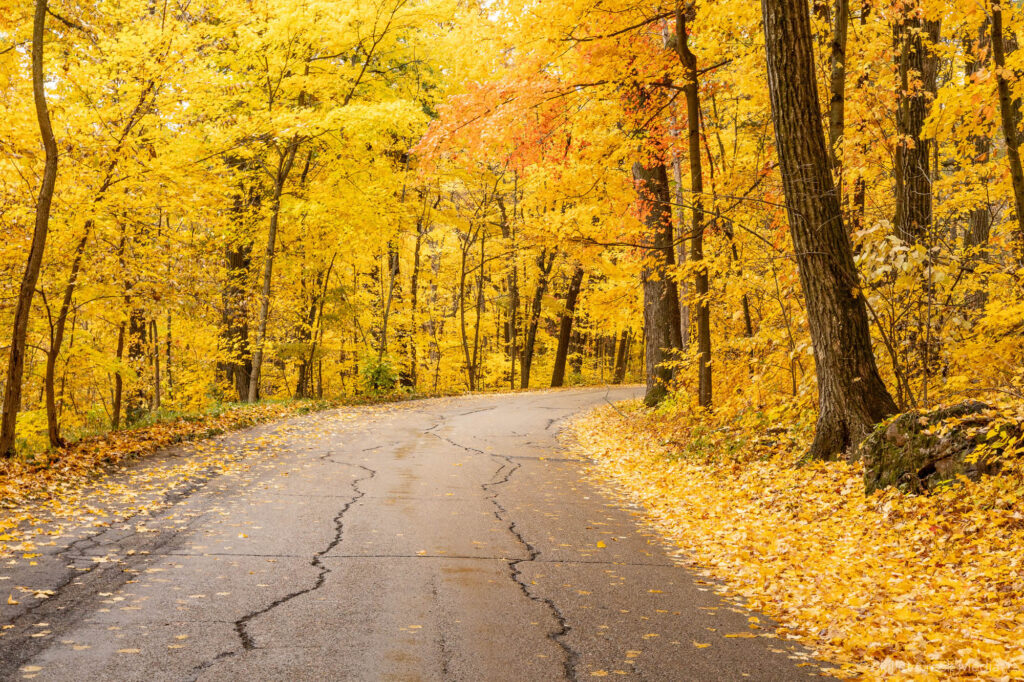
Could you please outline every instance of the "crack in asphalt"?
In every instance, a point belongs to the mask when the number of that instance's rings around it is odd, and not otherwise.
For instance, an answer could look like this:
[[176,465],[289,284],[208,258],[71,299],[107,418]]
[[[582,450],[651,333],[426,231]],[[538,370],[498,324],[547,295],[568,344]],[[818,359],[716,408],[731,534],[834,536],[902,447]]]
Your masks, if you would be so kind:
[[[580,654],[569,645],[566,639],[571,627],[562,611],[552,599],[532,594],[519,566],[524,563],[535,562],[540,553],[522,534],[508,511],[498,499],[498,491],[492,489],[508,483],[513,475],[522,465],[503,455],[490,455],[494,458],[503,460],[504,464],[496,471],[491,482],[481,485],[496,508],[495,517],[507,525],[509,531],[528,552],[527,558],[509,561],[511,577],[528,599],[543,605],[551,612],[558,626],[558,630],[548,633],[547,637],[562,649],[565,657],[563,663],[564,676],[568,680],[577,681],[576,667]],[[498,478],[504,469],[504,476]]]
[[332,569],[323,564],[323,559],[342,542],[344,533],[344,515],[367,493],[360,489],[360,484],[374,478],[378,472],[361,464],[337,461],[329,458],[333,453],[329,452],[319,458],[337,464],[362,469],[367,475],[354,478],[351,483],[354,495],[341,508],[334,517],[334,536],[325,548],[313,555],[310,565],[319,571],[314,583],[308,587],[284,595],[263,608],[247,613],[232,623],[242,648],[220,653],[214,658],[193,667],[190,679],[195,680],[206,670],[218,662],[245,652],[258,648],[252,636],[248,631],[248,626],[251,622],[277,608],[299,597],[313,592],[323,587]]
[[[563,668],[564,678],[574,682],[578,679],[576,671],[579,654],[565,639],[572,629],[562,611],[552,599],[533,594],[522,574],[519,564],[536,562],[540,552],[523,536],[508,510],[498,499],[498,491],[493,489],[508,483],[515,472],[522,466],[507,456],[491,453],[459,443],[446,436],[431,432],[432,435],[454,446],[467,451],[489,456],[503,462],[490,481],[480,485],[495,508],[494,517],[506,525],[509,532],[527,551],[527,558],[509,560],[510,577],[527,599],[544,606],[552,615],[557,625],[557,629],[546,634],[547,638],[557,645],[564,653]],[[558,420],[549,420],[549,425]]]

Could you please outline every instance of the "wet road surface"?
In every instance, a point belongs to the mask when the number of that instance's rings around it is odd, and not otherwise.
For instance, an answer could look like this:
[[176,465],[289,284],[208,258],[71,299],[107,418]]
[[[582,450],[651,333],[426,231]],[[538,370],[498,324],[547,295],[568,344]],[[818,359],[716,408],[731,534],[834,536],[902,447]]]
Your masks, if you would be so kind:
[[561,420],[588,408],[637,395],[636,388],[616,388],[437,399],[393,407],[327,411],[221,438],[223,447],[248,447],[245,467],[172,492],[151,516],[101,528],[84,526],[42,551],[36,567],[0,567],[7,580],[54,591],[50,598],[20,606],[0,606],[0,679],[58,680],[581,680],[604,676],[648,680],[791,680],[815,674],[802,649],[766,635],[771,625],[760,615],[760,629],[751,629],[751,613],[724,601],[691,570],[675,565],[656,537],[644,531],[633,514],[583,479],[584,465],[562,452],[555,437]]

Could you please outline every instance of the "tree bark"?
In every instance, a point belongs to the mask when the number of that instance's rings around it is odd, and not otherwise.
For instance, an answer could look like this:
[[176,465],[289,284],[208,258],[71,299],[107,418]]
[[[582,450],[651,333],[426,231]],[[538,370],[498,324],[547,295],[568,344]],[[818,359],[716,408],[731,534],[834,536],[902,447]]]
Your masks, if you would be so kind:
[[256,345],[252,359],[252,369],[249,383],[247,400],[251,403],[258,401],[260,379],[269,308],[269,303],[273,266],[281,200],[284,185],[291,171],[300,141],[294,137],[283,153],[276,173],[271,208],[271,215],[265,256]]
[[580,292],[584,274],[583,266],[577,265],[570,282],[565,299],[565,312],[561,315],[558,341],[551,384],[552,387],[563,387],[567,359],[577,301]]
[[[710,408],[713,400],[712,387],[709,276],[707,267],[703,260],[703,240],[705,223],[703,212],[703,174],[700,147],[700,131],[701,121],[697,58],[689,46],[687,21],[692,20],[693,6],[689,6],[685,13],[676,1],[676,42],[678,54],[685,71],[686,79],[684,90],[687,105],[688,151],[692,204],[690,261],[695,264],[695,314],[697,330],[698,362],[698,402],[701,407]],[[676,347],[682,349],[681,339]]]
[[0,423],[0,458],[14,455],[17,413],[20,409],[26,345],[31,307],[45,249],[51,205],[58,169],[58,150],[51,124],[45,94],[45,81],[43,68],[45,25],[48,7],[48,0],[36,0],[34,14],[31,54],[33,96],[39,130],[45,153],[44,170],[35,209],[35,221],[32,240],[16,303]]
[[818,379],[819,409],[815,438],[807,456],[818,459],[830,459],[854,449],[871,431],[874,424],[896,411],[896,406],[879,376],[873,353],[865,301],[860,289],[849,238],[844,225],[829,166],[829,155],[821,124],[809,13],[806,0],[762,0],[766,45],[768,82],[779,158],[795,254],[806,305]]
[[630,334],[628,330],[623,330],[619,340],[612,382],[614,384],[620,384],[624,381],[628,364],[629,350],[631,339]]
[[537,263],[539,272],[538,279],[530,312],[530,317],[521,358],[521,388],[525,389],[529,388],[530,376],[543,299],[548,285],[548,279],[557,254],[555,250],[549,253],[543,248],[537,259]]
[[121,369],[124,351],[125,333],[125,325],[122,321],[119,326],[117,346],[115,353],[118,368],[115,372],[114,381],[114,391],[112,403],[112,408],[111,429],[116,430],[120,428],[121,422],[122,403],[123,393],[123,373]]
[[937,91],[938,57],[933,47],[939,40],[940,22],[922,19],[917,4],[908,2],[894,29],[899,83],[897,118],[896,174],[896,213],[894,223],[896,235],[908,243],[917,243],[925,237],[932,224],[933,202],[930,166],[933,141],[922,137],[923,126]]
[[[831,44],[830,65],[829,141],[830,149],[830,156],[837,183],[837,191],[842,192],[842,172],[840,146],[844,134],[845,118],[846,53],[849,17],[849,0],[835,0],[835,10],[833,20],[833,31]],[[840,206],[843,199],[840,195]]]
[[647,251],[642,275],[644,297],[645,361],[646,391],[644,401],[649,406],[658,405],[667,395],[675,371],[668,364],[672,359],[673,352],[681,348],[681,329],[677,285],[670,275],[674,264],[673,233],[667,172],[665,164],[657,162],[649,166],[638,162],[633,165],[633,176],[637,186],[638,202],[645,224],[645,244]]
[[1010,82],[1006,75],[1006,66],[1005,62],[1006,50],[1003,32],[1003,24],[1000,0],[994,0],[992,7],[991,23],[993,58],[997,80],[997,88],[1003,134],[1007,149],[1007,159],[1010,167],[1017,224],[1015,235],[1015,249],[1018,265],[1024,265],[1024,174],[1019,149],[1020,144],[1017,129],[1014,104],[1010,90]]

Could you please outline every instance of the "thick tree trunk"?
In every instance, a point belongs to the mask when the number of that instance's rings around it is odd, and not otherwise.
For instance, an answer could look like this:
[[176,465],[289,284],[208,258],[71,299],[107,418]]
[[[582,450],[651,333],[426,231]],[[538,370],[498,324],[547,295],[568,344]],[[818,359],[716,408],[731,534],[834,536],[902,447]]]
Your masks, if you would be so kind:
[[529,388],[530,376],[538,328],[540,319],[542,302],[548,286],[548,279],[558,251],[553,251],[549,253],[544,249],[537,258],[538,271],[538,279],[531,308],[529,320],[521,358],[521,388],[525,389]]
[[997,79],[997,88],[1003,134],[1007,150],[1007,159],[1010,167],[1017,224],[1015,235],[1015,248],[1018,265],[1024,265],[1024,175],[1019,149],[1020,143],[1017,130],[1016,111],[1010,90],[1010,82],[1006,75],[1006,49],[1003,32],[1003,24],[1000,0],[995,0],[993,4],[991,22],[993,57]]
[[34,230],[25,269],[22,277],[16,302],[0,424],[0,457],[8,457],[14,454],[16,418],[20,408],[26,344],[32,301],[41,267],[48,230],[48,224],[58,165],[58,149],[52,129],[46,100],[43,66],[45,27],[48,5],[47,0],[36,0],[34,14],[31,54],[31,63],[33,94],[37,120],[45,153],[45,165],[36,205]]
[[664,163],[655,163],[648,167],[640,162],[633,165],[633,176],[636,183],[640,210],[646,226],[645,246],[647,250],[643,272],[645,346],[645,373],[647,387],[644,400],[649,407],[660,403],[667,395],[674,373],[669,364],[673,359],[673,353],[681,348],[681,331],[678,292],[671,271],[674,265],[673,231],[667,173]]
[[762,0],[770,97],[778,151],[796,259],[807,308],[809,328],[814,349],[819,395],[819,416],[809,457],[827,460],[854,449],[871,431],[874,424],[897,410],[878,373],[872,348],[865,302],[860,289],[849,237],[845,229],[829,165],[829,153],[822,130],[808,6],[805,0]]
[[270,224],[266,249],[261,293],[256,345],[253,353],[252,364],[247,401],[253,403],[259,399],[259,387],[267,325],[274,256],[283,187],[291,171],[299,144],[298,139],[294,137],[282,154],[275,177],[274,189],[272,198]]
[[567,292],[565,302],[565,312],[561,315],[558,341],[551,384],[552,387],[561,387],[564,383],[566,365],[577,301],[580,292],[584,274],[583,267],[578,265],[573,274]]
[[899,83],[898,88],[897,132],[899,137],[896,147],[896,213],[894,223],[896,235],[906,242],[917,243],[926,236],[932,224],[933,202],[930,166],[933,141],[922,137],[923,127],[937,91],[938,57],[934,49],[939,39],[940,22],[922,19],[917,6],[908,2],[894,29]]
[[[703,176],[700,146],[700,133],[701,119],[697,59],[689,46],[687,21],[693,19],[681,9],[677,0],[676,9],[676,41],[678,54],[686,74],[684,93],[687,105],[688,153],[692,199],[692,209],[690,261],[695,264],[695,314],[697,330],[698,362],[698,402],[701,407],[710,408],[713,400],[712,387],[709,276],[707,266],[703,262],[703,239],[705,222],[703,212]],[[693,12],[691,5],[686,12]],[[682,348],[681,341],[676,347]]]

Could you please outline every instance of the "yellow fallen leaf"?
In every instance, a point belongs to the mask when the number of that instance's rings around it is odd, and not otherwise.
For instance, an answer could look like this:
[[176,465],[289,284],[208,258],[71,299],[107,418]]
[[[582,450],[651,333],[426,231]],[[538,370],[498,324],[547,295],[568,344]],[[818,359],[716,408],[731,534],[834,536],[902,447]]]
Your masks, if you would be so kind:
[[706,648],[711,646],[711,643],[702,643],[695,641],[693,641],[693,645],[698,648]]

